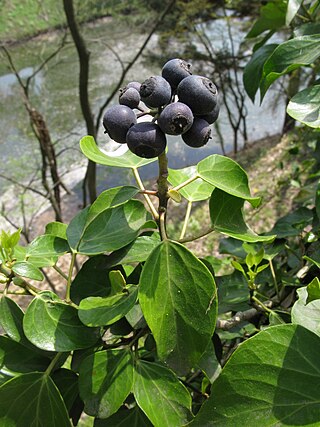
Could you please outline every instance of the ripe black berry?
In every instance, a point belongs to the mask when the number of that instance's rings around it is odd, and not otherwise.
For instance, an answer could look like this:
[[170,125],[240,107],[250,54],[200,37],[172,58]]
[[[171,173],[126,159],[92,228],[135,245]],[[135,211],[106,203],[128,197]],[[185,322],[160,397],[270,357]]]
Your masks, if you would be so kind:
[[159,156],[166,148],[166,139],[165,135],[157,124],[150,122],[142,122],[136,124],[130,128],[127,134],[126,141],[129,149],[135,154],[140,157],[145,158],[151,158]]
[[212,81],[204,77],[196,75],[192,75],[183,79],[178,86],[177,90],[177,94],[180,101],[188,105],[191,109],[195,115],[201,115],[210,113],[216,105],[218,97],[218,93],[216,87]]
[[119,101],[120,105],[125,105],[133,109],[133,108],[137,108],[140,102],[140,95],[138,91],[135,88],[126,86],[126,87],[120,90]]
[[189,130],[192,125],[193,121],[193,116],[192,112],[188,106],[180,102],[176,102],[168,105],[164,108],[160,115],[158,119],[158,124],[163,132],[170,135],[179,135]]
[[140,91],[141,83],[140,83],[136,81],[131,81],[133,82],[129,82],[126,86],[128,88],[135,88],[138,92]]
[[181,59],[176,58],[170,60],[163,66],[162,71],[162,75],[170,84],[173,89],[176,89],[180,82],[186,77],[192,74],[190,70],[191,66],[192,65]]
[[201,118],[205,120],[210,124],[212,124],[217,120],[219,116],[220,108],[219,102],[218,101],[216,105],[214,108],[210,113],[203,115],[198,116],[198,118]]
[[171,98],[171,87],[169,83],[163,77],[159,76],[152,76],[146,80],[141,84],[140,91],[141,100],[149,107],[156,108],[165,105],[169,103]]
[[132,109],[127,106],[123,105],[115,105],[108,108],[103,118],[103,123],[104,127],[110,138],[119,143],[126,143],[126,135],[129,129],[132,125],[136,124],[136,118],[135,114]]
[[183,140],[189,147],[201,147],[206,145],[211,136],[211,130],[208,122],[203,119],[199,118],[195,118],[193,124],[189,130],[181,136]]

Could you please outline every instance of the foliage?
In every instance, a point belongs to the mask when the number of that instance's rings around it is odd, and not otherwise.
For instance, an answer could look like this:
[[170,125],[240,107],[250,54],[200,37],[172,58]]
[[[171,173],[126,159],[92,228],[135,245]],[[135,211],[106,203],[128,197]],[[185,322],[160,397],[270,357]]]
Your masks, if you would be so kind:
[[[260,197],[251,195],[247,173],[235,161],[220,155],[209,156],[194,167],[176,171],[166,169],[167,153],[159,155],[159,178],[157,190],[147,190],[140,177],[139,168],[148,162],[131,153],[116,157],[102,151],[91,136],[83,137],[79,146],[88,159],[111,168],[124,167],[133,172],[138,186],[121,186],[105,190],[92,205],[79,212],[68,225],[57,222],[48,224],[45,233],[23,248],[19,244],[20,230],[12,234],[2,231],[0,237],[0,280],[3,295],[0,301],[0,323],[4,333],[0,338],[0,419],[3,426],[45,425],[49,427],[77,425],[82,411],[94,418],[94,425],[178,426],[273,425],[320,425],[319,388],[319,320],[320,316],[319,251],[320,207],[319,172],[319,134],[316,126],[309,130],[314,139],[314,158],[304,172],[307,176],[295,208],[262,235],[255,234],[247,224],[243,212],[244,203],[249,202],[254,209],[261,203]],[[259,55],[263,62],[251,62],[249,70],[261,73],[251,81],[259,82],[260,91],[269,90],[264,80],[271,72],[281,74],[305,63],[291,63],[285,55],[296,58],[285,42],[275,49],[282,49],[283,68],[263,68],[267,62],[277,65],[276,56]],[[201,260],[184,245],[213,231],[226,235],[219,243],[224,259],[209,255]],[[166,227],[166,207],[183,198],[187,199],[187,210],[179,240],[171,240]],[[187,233],[193,202],[208,200],[211,227],[197,235]],[[63,295],[39,288],[36,283],[42,280],[42,267],[54,268],[66,285]],[[284,25],[285,19],[265,23],[264,12],[255,27],[255,32]],[[24,295],[33,296],[24,313],[15,300],[18,294],[20,303]],[[70,260],[67,275],[59,267],[60,259],[67,256]],[[292,2],[288,1],[286,19],[293,22]],[[298,99],[294,107],[297,117],[301,116]],[[314,105],[309,90],[306,95],[314,113]],[[167,177],[172,186],[169,190],[163,184]],[[74,267],[85,258],[78,270]]]

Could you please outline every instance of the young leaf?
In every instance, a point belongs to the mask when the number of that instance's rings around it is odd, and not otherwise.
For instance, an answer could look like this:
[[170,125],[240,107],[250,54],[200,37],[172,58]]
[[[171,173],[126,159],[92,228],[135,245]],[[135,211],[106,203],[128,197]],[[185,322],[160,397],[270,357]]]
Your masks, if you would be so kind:
[[262,241],[269,242],[274,240],[275,236],[260,236],[253,232],[244,220],[242,211],[244,203],[244,199],[232,195],[220,190],[218,187],[213,192],[209,204],[211,221],[214,230],[230,236],[237,239],[248,242],[257,242]]
[[134,386],[133,391],[136,401],[155,427],[174,426],[182,426],[192,419],[191,408],[191,396],[185,387],[178,379],[173,372],[160,364],[140,360],[135,364],[134,379]]
[[264,64],[263,73],[260,85],[261,99],[262,101],[267,90],[274,81],[281,76],[303,65],[308,65],[313,63],[320,55],[320,34],[313,35],[307,35],[293,38],[279,45],[273,52]]
[[[205,200],[209,198],[214,187],[208,183],[200,179],[197,179],[179,190],[179,193],[190,202]],[[177,170],[173,169],[169,169],[169,173],[168,180],[174,187],[193,177],[197,173],[196,166],[192,166]]]
[[53,292],[47,291],[43,291],[31,302],[26,311],[23,322],[23,326],[26,337],[36,346],[42,349],[49,351],[67,352],[72,350],[90,347],[96,343],[99,337],[99,332],[97,329],[89,328],[82,323],[79,319],[77,309],[69,305],[62,302]]
[[39,281],[43,281],[44,277],[41,271],[29,261],[17,261],[19,262],[15,262],[12,268],[12,271],[16,274],[20,276]]
[[4,384],[0,388],[0,424],[4,427],[24,427],[28,426],[41,427],[41,426],[52,427],[56,426],[63,427],[71,427],[71,425],[65,405],[58,390],[50,376],[39,373],[29,373],[14,378]]
[[242,343],[233,354],[217,379],[212,385],[210,397],[200,410],[190,427],[231,426],[256,426],[263,427],[281,425],[310,425],[314,426],[319,425],[320,421],[319,403],[320,399],[319,379],[320,373],[320,340],[315,334],[298,325],[287,324],[270,327]]
[[132,389],[133,383],[133,364],[131,352],[127,350],[109,350],[97,352],[85,358],[80,367],[79,384],[80,395],[85,404],[85,412],[90,415],[100,418],[107,418],[118,411]]
[[148,159],[144,159],[137,156],[128,150],[124,154],[121,149],[121,154],[114,152],[107,153],[100,149],[98,147],[93,137],[91,136],[84,136],[80,141],[80,146],[81,150],[86,157],[96,163],[108,166],[124,168],[137,168],[150,163],[155,162],[157,158]]
[[299,92],[291,98],[287,107],[287,113],[296,120],[310,127],[315,128],[320,128],[320,85],[314,85]]
[[26,257],[34,256],[41,257],[53,257],[57,255],[62,255],[70,251],[69,246],[65,239],[60,238],[53,235],[46,234],[40,236],[36,238],[29,244],[27,248]]
[[214,331],[217,311],[216,289],[214,280],[212,275],[205,265],[183,246],[171,241],[164,241],[154,249],[145,263],[140,280],[139,299],[143,313],[157,343],[157,352],[160,359],[164,361],[178,373],[184,374],[197,363],[205,349]]
[[300,325],[308,329],[316,334],[320,337],[320,298],[307,303],[307,300],[309,296],[308,291],[308,286],[297,289],[298,299],[294,304],[291,311],[292,323]]
[[127,289],[127,292],[119,293],[109,297],[90,297],[83,299],[80,303],[78,316],[83,323],[88,326],[103,326],[112,324],[126,315],[134,305],[137,299],[137,286],[132,286]]
[[256,208],[260,203],[260,198],[251,196],[246,172],[241,167],[241,166],[231,159],[217,154],[214,154],[199,162],[197,166],[198,173],[201,178],[217,188],[236,197],[247,200]]

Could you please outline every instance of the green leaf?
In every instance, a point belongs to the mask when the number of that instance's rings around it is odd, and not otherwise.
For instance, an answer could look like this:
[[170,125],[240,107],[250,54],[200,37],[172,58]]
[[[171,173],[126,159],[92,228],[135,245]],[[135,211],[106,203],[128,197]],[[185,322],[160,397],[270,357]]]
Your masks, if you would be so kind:
[[102,326],[114,323],[126,315],[134,305],[137,299],[137,295],[138,291],[136,286],[128,287],[126,292],[108,297],[90,297],[83,299],[80,303],[78,315],[81,321],[88,326]]
[[232,355],[216,381],[212,385],[210,398],[202,407],[190,426],[194,427],[229,426],[257,426],[261,427],[278,426],[318,426],[320,422],[319,402],[320,398],[319,380],[320,372],[320,340],[316,335],[301,326],[288,324],[270,327],[242,343]]
[[102,211],[90,221],[91,209],[86,212],[87,216],[76,217],[71,222],[67,230],[68,241],[71,247],[78,252],[87,255],[93,255],[109,251],[113,251],[121,248],[132,242],[138,235],[148,218],[148,213],[143,204],[137,200],[131,200],[121,205]]
[[251,196],[248,183],[248,178],[246,172],[241,167],[241,166],[231,159],[217,154],[215,154],[206,158],[198,163],[197,168],[199,176],[204,180],[221,190],[236,197],[247,200],[256,208],[260,203],[260,198]]
[[24,314],[20,307],[10,298],[6,296],[2,296],[0,300],[0,324],[3,329],[8,336],[13,340],[22,343],[26,341],[23,329],[23,320]]
[[308,286],[297,289],[298,299],[294,304],[291,311],[292,323],[300,325],[308,329],[316,334],[320,337],[320,299],[315,299],[308,303],[307,301],[309,296],[308,291]]
[[111,286],[111,294],[114,295],[118,294],[123,292],[123,291],[126,286],[126,281],[122,273],[118,270],[113,270],[109,272],[109,278]]
[[39,268],[46,267],[54,266],[58,260],[59,256],[48,257],[38,256],[27,256],[27,247],[25,247],[17,245],[14,249],[14,258],[18,261],[24,261],[28,260],[28,262],[32,263],[34,266]]
[[[205,200],[209,198],[211,194],[214,187],[201,179],[197,179],[179,190],[179,193],[190,202]],[[187,180],[191,178],[197,174],[196,166],[192,166],[178,170],[169,169],[168,181],[175,187]]]
[[27,247],[26,257],[34,256],[41,257],[47,257],[45,258],[53,257],[58,255],[62,255],[70,251],[69,246],[65,239],[60,238],[53,235],[45,234],[38,237],[31,242]]
[[267,30],[276,30],[284,26],[286,17],[286,2],[278,1],[270,1],[265,5],[261,7],[260,12],[260,16],[258,20],[254,24],[252,28],[248,34],[247,34],[246,38],[252,38],[256,37],[262,33]]
[[297,37],[289,40],[279,45],[267,60],[264,65],[263,74],[260,85],[261,98],[261,102],[267,90],[274,81],[281,76],[303,65],[308,65],[313,63],[320,55],[320,34],[316,35],[310,35]]
[[320,23],[318,22],[308,22],[310,23],[303,24],[298,26],[294,28],[294,37],[308,35],[320,34]]
[[199,368],[203,371],[211,384],[217,379],[220,374],[221,370],[221,366],[217,359],[212,341],[210,341],[205,352],[203,354],[198,364]]
[[19,374],[35,371],[45,371],[50,363],[50,359],[39,354],[39,353],[28,348],[23,345],[4,336],[0,336],[0,371],[1,373],[12,377]]
[[306,302],[308,305],[308,303],[318,299],[320,299],[320,283],[319,278],[315,277],[307,287],[308,297]]
[[40,373],[29,373],[13,378],[0,387],[0,424],[4,427],[24,427],[28,426],[37,427],[71,427],[71,425],[65,405],[59,392],[53,381],[48,375],[44,375]]
[[184,374],[197,363],[205,349],[214,331],[217,312],[217,306],[215,282],[210,272],[205,265],[194,256],[190,251],[180,244],[170,241],[164,241],[154,249],[145,263],[140,280],[139,300],[143,313],[157,344],[157,352],[160,359],[164,361],[177,372]]
[[219,313],[224,313],[230,311],[243,311],[249,309],[248,302],[249,294],[247,281],[241,272],[236,271],[233,273],[228,275],[220,276],[216,277],[217,284],[218,290],[218,296],[219,306],[218,304]]
[[278,239],[285,237],[294,236],[299,235],[304,228],[309,224],[311,224],[313,219],[313,215],[312,210],[305,207],[301,207],[291,212],[278,220],[273,228],[270,232],[270,234],[276,234]]
[[109,257],[105,255],[98,255],[90,258],[84,263],[71,285],[71,298],[74,303],[79,304],[81,300],[90,296],[98,296],[103,297],[108,296],[111,292],[111,284],[109,278],[109,273],[113,267],[113,263],[109,261]]
[[106,418],[118,411],[132,389],[133,383],[133,364],[131,352],[127,350],[109,350],[97,352],[85,358],[80,367],[79,384],[80,395],[85,404],[85,412],[90,415],[100,418]]
[[291,98],[287,107],[287,113],[296,120],[310,127],[315,128],[320,128],[320,85],[316,85],[305,89],[301,91]]
[[144,159],[135,155],[129,150],[123,154],[119,155],[116,151],[107,153],[98,147],[93,137],[91,136],[84,136],[80,141],[80,146],[81,150],[86,157],[96,163],[103,165],[115,167],[126,168],[136,168],[155,162],[157,158],[148,159]]
[[176,427],[184,425],[192,418],[191,409],[191,396],[185,387],[178,379],[171,370],[157,363],[153,363],[141,360],[138,360],[135,366],[134,379],[134,386],[133,393],[138,404],[155,427],[169,427],[174,426]]
[[144,262],[148,257],[151,252],[160,242],[160,237],[158,231],[150,236],[140,236],[130,244],[110,254],[108,258],[110,263],[111,264],[115,265],[121,261],[122,264],[138,263]]
[[70,412],[79,392],[78,387],[78,375],[74,372],[68,369],[61,368],[53,372],[52,378],[60,393],[66,406],[68,413]]
[[16,261],[12,267],[12,271],[16,274],[20,276],[39,281],[43,281],[44,277],[41,271],[29,261],[18,261],[17,263]]
[[134,409],[130,409],[122,408],[106,420],[96,419],[93,427],[150,427],[154,427],[145,415],[137,405]]
[[214,230],[243,241],[250,242],[260,242],[258,241],[271,242],[276,236],[260,236],[253,232],[245,222],[243,216],[243,211],[244,199],[239,198],[229,194],[217,188],[213,192],[209,203],[211,222]]
[[24,331],[27,338],[36,346],[42,349],[49,351],[67,352],[72,350],[90,347],[96,343],[99,337],[99,331],[96,329],[89,328],[82,324],[78,317],[77,309],[69,305],[62,302],[53,292],[48,291],[44,291],[37,295],[28,307],[25,314],[23,322]]
[[268,44],[261,47],[254,52],[250,60],[246,65],[243,72],[243,81],[245,89],[251,100],[254,102],[256,94],[259,88],[263,70],[264,63],[278,45],[276,44]]
[[66,240],[67,239],[66,232],[67,228],[67,224],[65,224],[61,222],[55,221],[57,222],[51,222],[46,225],[45,230],[45,234],[48,234],[56,236]]
[[289,26],[292,21],[297,13],[300,7],[303,0],[288,0],[287,10],[286,15],[286,25]]

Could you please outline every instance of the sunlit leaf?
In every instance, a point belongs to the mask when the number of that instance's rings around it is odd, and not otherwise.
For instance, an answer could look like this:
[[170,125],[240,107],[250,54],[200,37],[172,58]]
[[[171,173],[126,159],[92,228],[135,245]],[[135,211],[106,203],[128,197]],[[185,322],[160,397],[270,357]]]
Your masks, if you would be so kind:
[[41,257],[53,257],[57,255],[62,255],[70,250],[69,246],[65,239],[60,238],[53,235],[46,234],[37,237],[27,246],[27,250],[26,255],[28,257],[34,256]]
[[31,262],[27,261],[18,261],[17,263],[16,261],[12,267],[12,271],[16,274],[20,276],[39,281],[43,281],[44,277],[41,271],[34,265]]
[[316,85],[305,89],[301,91],[291,98],[287,107],[287,113],[296,120],[310,127],[315,128],[320,128],[320,85]]
[[[205,200],[209,198],[214,187],[201,179],[197,179],[179,190],[179,193],[190,202]],[[191,166],[186,168],[177,170],[173,169],[169,169],[169,173],[168,180],[174,187],[178,185],[197,174],[196,166]]]
[[309,296],[308,291],[308,286],[297,289],[298,299],[294,304],[292,308],[291,314],[292,318],[292,323],[298,324],[310,330],[319,336],[320,336],[320,298],[312,300],[311,302],[307,302]]
[[191,367],[195,365],[205,350],[215,328],[217,305],[215,284],[213,277],[207,267],[187,249],[183,246],[177,243],[169,241],[164,241],[154,249],[145,263],[140,280],[139,299],[143,313],[156,341],[158,357],[179,373],[186,373]]
[[291,22],[294,18],[298,11],[303,1],[304,0],[288,0],[286,16],[286,25],[289,26]]
[[210,397],[202,407],[190,426],[194,427],[229,426],[254,426],[265,427],[281,425],[294,426],[317,426],[320,422],[319,402],[320,398],[319,380],[320,376],[320,341],[318,336],[298,325],[286,324],[268,328],[240,344],[226,364],[217,380],[212,384]]

